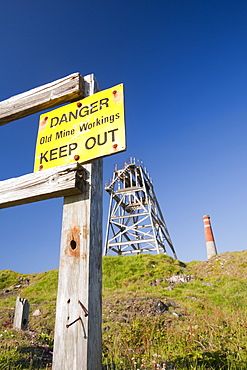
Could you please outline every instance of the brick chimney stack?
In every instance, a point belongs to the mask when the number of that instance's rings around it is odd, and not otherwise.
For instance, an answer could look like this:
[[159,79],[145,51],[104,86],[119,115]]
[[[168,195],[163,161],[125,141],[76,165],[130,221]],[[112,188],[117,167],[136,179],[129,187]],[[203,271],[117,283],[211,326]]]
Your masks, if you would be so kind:
[[210,216],[206,215],[204,217],[203,215],[204,228],[206,243],[207,257],[208,259],[214,255],[218,254],[217,253],[217,251],[215,243],[211,225],[210,220]]

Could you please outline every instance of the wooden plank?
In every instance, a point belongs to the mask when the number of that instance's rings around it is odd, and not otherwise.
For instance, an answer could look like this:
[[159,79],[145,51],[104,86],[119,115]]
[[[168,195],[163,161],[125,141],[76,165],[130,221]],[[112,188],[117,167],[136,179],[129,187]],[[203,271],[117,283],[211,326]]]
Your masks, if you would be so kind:
[[33,89],[0,102],[0,125],[3,125],[13,121],[44,110],[52,108],[62,104],[81,99],[84,97],[84,79],[79,73],[75,73],[60,79],[52,82]]
[[77,163],[72,163],[70,164],[46,170],[25,175],[20,177],[6,180],[0,182],[0,209],[6,208],[38,201],[75,194],[80,194],[86,187],[86,172],[84,168]]
[[[52,370],[101,370],[102,342],[101,324],[102,316],[101,292],[102,278],[101,266],[102,262],[102,187],[103,183],[102,168],[102,159],[98,159],[84,165],[89,175],[88,181],[89,183],[88,190],[80,195],[69,196],[64,198],[63,219],[61,241],[58,291],[56,309],[56,316],[53,361]],[[85,77],[88,94],[92,94],[97,88],[92,75]],[[85,317],[84,306],[89,313]]]

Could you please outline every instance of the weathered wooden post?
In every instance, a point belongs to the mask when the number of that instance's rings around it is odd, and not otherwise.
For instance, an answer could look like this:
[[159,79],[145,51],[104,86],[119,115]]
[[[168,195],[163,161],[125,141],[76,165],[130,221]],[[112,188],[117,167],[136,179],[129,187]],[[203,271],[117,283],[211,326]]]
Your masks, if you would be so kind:
[[[102,158],[83,166],[88,171],[88,186],[86,191],[80,195],[68,196],[64,198],[63,218],[62,227],[60,257],[58,293],[56,307],[56,317],[53,359],[53,370],[100,370],[102,353],[101,344],[101,321],[102,317],[101,308],[101,288],[102,232]],[[90,94],[94,93],[96,81],[90,76],[91,81],[85,81],[90,86]]]
[[17,330],[27,330],[28,326],[28,322],[29,310],[30,305],[26,299],[21,298],[18,296],[16,300],[15,313],[14,319],[13,328]]
[[[102,228],[102,157],[126,150],[123,87],[122,83],[91,97],[98,89],[98,85],[93,75],[83,77],[77,73],[9,99],[0,103],[0,125],[28,115],[70,101],[74,102],[42,115],[40,119],[35,158],[34,173],[0,182],[0,209],[47,199],[64,196],[63,218],[61,240],[58,293],[57,299],[53,364],[53,370],[101,370],[101,292]],[[77,99],[89,97],[81,102]]]

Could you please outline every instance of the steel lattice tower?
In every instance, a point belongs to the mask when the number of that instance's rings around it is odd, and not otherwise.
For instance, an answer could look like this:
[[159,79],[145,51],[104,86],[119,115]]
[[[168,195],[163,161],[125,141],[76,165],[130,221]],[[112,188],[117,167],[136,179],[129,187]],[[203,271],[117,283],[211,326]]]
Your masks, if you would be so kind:
[[115,166],[112,179],[105,189],[110,195],[110,201],[105,243],[104,255],[107,255],[111,251],[119,255],[134,254],[146,252],[166,253],[165,243],[167,243],[171,250],[175,259],[177,259],[177,257],[162,214],[161,210],[154,192],[152,181],[141,161],[131,158],[129,162],[125,162],[123,168],[119,169]]

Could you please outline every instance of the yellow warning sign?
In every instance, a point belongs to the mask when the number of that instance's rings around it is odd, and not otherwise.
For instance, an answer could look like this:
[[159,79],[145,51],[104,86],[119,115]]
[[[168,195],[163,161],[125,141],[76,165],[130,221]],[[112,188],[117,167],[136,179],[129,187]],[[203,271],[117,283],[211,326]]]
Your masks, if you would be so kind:
[[39,127],[37,138],[34,168],[34,172],[74,162],[85,162],[95,158],[101,157],[117,153],[126,150],[125,129],[124,102],[124,98],[123,83],[109,89],[102,91],[76,102],[61,107],[40,116]]

